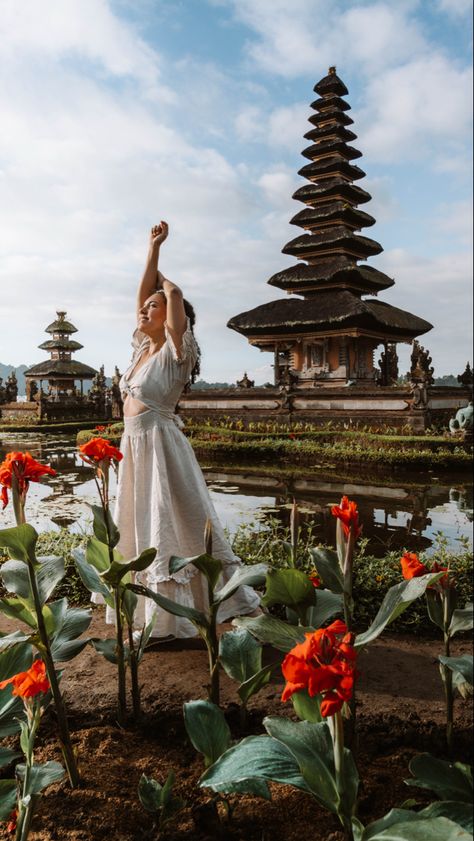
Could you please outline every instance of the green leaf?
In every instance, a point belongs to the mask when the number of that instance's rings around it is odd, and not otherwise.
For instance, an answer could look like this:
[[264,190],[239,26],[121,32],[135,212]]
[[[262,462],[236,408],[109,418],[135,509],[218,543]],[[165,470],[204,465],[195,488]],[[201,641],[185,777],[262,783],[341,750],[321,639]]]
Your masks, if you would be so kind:
[[386,626],[392,622],[415,600],[423,595],[428,587],[440,578],[444,573],[435,573],[413,578],[392,586],[387,592],[375,618],[367,631],[356,636],[354,643],[356,647],[364,646],[376,639],[382,632]]
[[463,609],[456,609],[453,613],[449,629],[450,636],[451,636],[460,631],[472,630],[473,626],[473,622],[474,612],[472,603],[467,603]]
[[324,722],[314,723],[306,721],[296,722],[278,717],[269,717],[264,719],[263,724],[269,735],[281,742],[289,749],[296,760],[304,779],[318,803],[330,812],[337,813],[339,802],[339,796],[336,784],[333,754],[333,744],[328,725]]
[[[280,742],[268,736],[249,736],[223,754],[202,776],[199,781],[200,787],[209,787],[215,791],[228,793],[245,791],[260,796],[262,791],[261,782],[267,780],[294,786],[308,792],[309,787],[301,775],[297,762],[289,750]],[[255,781],[256,787],[252,788]]]
[[341,596],[328,590],[315,590],[316,605],[307,608],[305,618],[305,624],[315,629],[321,628],[329,618],[343,611],[343,604]]
[[310,553],[319,576],[326,587],[335,594],[343,594],[343,576],[337,553],[330,549],[319,547],[315,549],[310,549]]
[[0,768],[6,767],[10,764],[16,759],[21,757],[21,753],[19,753],[11,749],[6,747],[0,746]]
[[118,663],[116,650],[117,646],[117,642],[116,638],[98,639],[100,638],[92,638],[90,641],[93,646],[98,653],[105,657],[106,660],[116,665]]
[[72,554],[80,577],[84,585],[90,592],[101,594],[109,605],[113,607],[113,597],[110,590],[103,581],[96,568],[86,560],[86,553],[81,549],[73,549]]
[[438,658],[441,663],[446,666],[454,672],[461,675],[465,682],[473,686],[474,681],[473,670],[473,662],[474,660],[473,655],[463,655],[458,657],[453,657],[439,656]]
[[29,602],[26,600],[10,597],[6,597],[1,599],[0,600],[0,612],[11,618],[23,622],[33,629],[37,629],[37,620],[35,612],[31,608]]
[[0,738],[17,733],[20,728],[20,722],[25,716],[24,706],[21,698],[12,695],[12,686],[8,684],[5,688],[0,690]]
[[38,535],[34,528],[28,524],[22,524],[22,525],[7,529],[0,530],[0,548],[4,548],[8,550],[10,557],[19,561],[35,563],[36,558],[35,553],[35,549]]
[[35,569],[35,573],[40,596],[41,603],[44,604],[52,595],[56,587],[65,576],[65,565],[63,557],[53,556],[41,556],[36,559],[40,566]]
[[370,837],[370,841],[428,841],[472,841],[472,834],[466,832],[457,824],[443,817],[410,820],[394,824],[388,828],[374,835],[368,836],[364,833],[362,837],[363,841]]
[[141,804],[146,810],[152,813],[159,812],[163,805],[162,798],[162,785],[152,778],[147,778],[145,774],[142,774],[139,781],[138,788],[138,793]]
[[219,642],[219,656],[221,664],[230,678],[240,683],[244,683],[262,668],[262,647],[249,632],[242,627],[233,631],[227,632],[222,635]]
[[10,815],[16,805],[17,793],[17,784],[16,780],[0,780],[0,822],[8,821]]
[[474,826],[473,817],[473,811],[472,804],[464,802],[446,800],[434,802],[417,814],[425,818],[444,817],[458,824],[467,832],[473,833]]
[[114,560],[107,571],[101,574],[102,579],[108,584],[114,586],[118,585],[122,578],[130,572],[135,571],[142,571],[148,568],[155,558],[156,554],[156,549],[150,548],[143,551],[140,556],[130,561],[122,561]]
[[28,670],[32,666],[33,657],[32,646],[27,642],[23,642],[12,646],[7,649],[0,652],[0,681],[6,680],[15,675]]
[[240,586],[244,586],[257,587],[263,584],[268,567],[264,564],[256,564],[252,566],[242,566],[236,569],[232,576],[220,590],[215,593],[215,603],[219,604],[231,597]]
[[[92,617],[92,613],[90,609],[78,608],[70,608],[67,604],[66,598],[64,599],[65,605],[61,623],[57,628],[51,642],[51,652],[55,662],[66,662],[72,659],[88,644],[89,638],[77,639],[89,628]],[[58,603],[55,603],[50,607],[52,608]]]
[[134,631],[134,638],[137,637],[137,642],[136,655],[138,662],[140,662],[145,652],[145,649],[150,636],[156,622],[156,613],[154,613],[149,623],[140,631]]
[[472,772],[469,766],[461,763],[452,763],[436,758],[426,752],[413,758],[409,765],[409,769],[414,779],[405,780],[406,784],[434,791],[441,800],[453,800],[472,803],[473,791]]
[[265,666],[241,684],[238,690],[239,696],[243,704],[247,704],[250,698],[262,688],[269,683],[272,671],[273,671],[277,664],[270,664]]
[[204,554],[188,558],[181,558],[174,556],[170,558],[169,567],[170,574],[175,574],[190,564],[194,565],[196,568],[204,574],[210,585],[213,591],[217,584],[223,569],[223,562],[205,553]]
[[120,538],[119,532],[108,509],[105,514],[101,506],[94,505],[90,505],[93,515],[93,529],[95,537],[101,542],[107,546],[115,547],[118,543]]
[[428,589],[426,592],[426,597],[428,614],[432,622],[443,631],[444,629],[444,610],[440,595],[437,591]]
[[[34,569],[35,577],[41,604],[44,605],[53,592],[56,586],[64,577],[65,571],[63,558],[54,556],[45,556],[37,559]],[[29,607],[34,611],[34,599],[30,581],[28,565],[18,560],[10,560],[3,564],[1,573],[5,587],[8,591],[14,593],[24,600]]]
[[378,838],[380,833],[394,826],[401,824],[419,820],[419,813],[409,811],[403,808],[397,808],[391,810],[384,816],[368,825],[360,831],[358,827],[354,833],[355,837],[355,841],[372,841],[372,839]]
[[233,620],[232,624],[239,628],[244,628],[248,630],[258,639],[264,643],[268,643],[277,649],[286,653],[299,643],[304,642],[305,638],[305,632],[312,632],[314,628],[306,628],[302,626],[294,626],[280,620],[270,615],[265,614],[257,617],[240,617]]
[[266,578],[266,591],[260,602],[266,607],[270,607],[277,604],[286,606],[295,609],[304,608],[315,603],[315,589],[310,580],[308,575],[296,569],[272,569],[268,571]]
[[195,609],[175,602],[157,593],[142,585],[129,584],[125,587],[133,592],[151,599],[163,609],[174,615],[185,618],[192,622],[197,628],[207,630],[209,627],[209,621],[205,614]]
[[316,723],[323,721],[320,711],[320,695],[310,697],[306,688],[295,693],[290,697],[295,711],[300,720]]
[[[85,556],[87,563],[91,565],[100,573],[106,571],[110,566],[110,558],[108,546],[93,536],[87,540]],[[116,549],[114,551],[114,559],[119,554]],[[78,551],[83,553],[83,550],[73,550]],[[116,559],[120,560],[121,556]]]
[[122,596],[121,601],[122,611],[128,626],[133,627],[136,608],[138,603],[138,596],[130,591],[121,587],[120,590]]
[[26,601],[30,606],[33,611],[34,605],[27,565],[23,561],[11,560],[4,563],[1,568],[1,576],[6,590],[11,593],[15,594]]
[[[43,764],[33,765],[30,770],[30,779],[27,794],[32,795],[38,794],[45,788],[53,783],[62,779],[65,774],[63,766],[58,762],[50,760]],[[16,773],[19,779],[23,781],[25,776],[26,766],[24,764],[16,766]]]
[[0,652],[5,650],[18,643],[22,642],[26,642],[30,640],[31,636],[21,631],[15,631],[11,633],[4,635],[0,635]]
[[195,700],[183,704],[185,727],[190,740],[197,751],[204,755],[206,768],[212,764],[231,746],[231,732],[221,709],[211,702],[202,700]]

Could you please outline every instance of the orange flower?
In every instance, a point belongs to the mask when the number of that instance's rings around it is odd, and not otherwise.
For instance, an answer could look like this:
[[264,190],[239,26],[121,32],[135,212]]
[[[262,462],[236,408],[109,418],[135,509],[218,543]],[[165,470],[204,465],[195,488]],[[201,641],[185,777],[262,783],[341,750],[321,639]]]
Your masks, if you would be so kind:
[[322,584],[322,582],[317,572],[311,572],[308,577],[312,584],[314,588],[320,588]]
[[402,575],[407,580],[424,575],[429,573],[429,571],[425,565],[421,563],[416,553],[405,552],[400,560],[402,568]]
[[0,690],[9,684],[13,684],[13,689],[12,694],[25,699],[34,697],[39,694],[48,692],[50,686],[46,671],[45,663],[40,659],[36,659],[33,663],[29,670],[19,673],[8,679],[0,682]]
[[282,700],[286,701],[296,692],[306,688],[311,698],[322,693],[321,712],[323,717],[331,716],[340,710],[344,702],[350,701],[356,675],[355,666],[356,652],[353,645],[353,634],[347,632],[347,627],[344,622],[337,620],[328,627],[305,635],[305,642],[297,645],[286,655],[282,665],[283,674],[287,682],[282,695]]
[[2,491],[0,497],[3,503],[3,509],[8,503],[8,496],[7,489],[12,489],[12,478],[16,478],[20,495],[24,498],[27,493],[30,481],[39,482],[41,477],[46,474],[56,475],[56,471],[47,465],[43,465],[38,462],[27,452],[11,452],[6,455],[5,459],[0,465],[0,485],[2,485]]
[[6,831],[12,833],[16,831],[17,826],[18,810],[14,809],[10,814],[6,829]]
[[100,437],[92,439],[85,444],[79,447],[80,454],[83,459],[93,465],[106,461],[110,462],[113,461],[119,462],[123,456],[119,449],[113,446],[106,440]]
[[349,537],[351,530],[356,540],[361,534],[362,530],[362,526],[359,526],[358,516],[357,503],[349,500],[347,496],[343,496],[341,500],[340,506],[334,506],[331,508],[331,512],[335,517],[341,521],[342,526],[346,538]]
[[94,430],[99,432],[103,432],[106,430],[106,426],[102,425],[97,425],[94,429]]

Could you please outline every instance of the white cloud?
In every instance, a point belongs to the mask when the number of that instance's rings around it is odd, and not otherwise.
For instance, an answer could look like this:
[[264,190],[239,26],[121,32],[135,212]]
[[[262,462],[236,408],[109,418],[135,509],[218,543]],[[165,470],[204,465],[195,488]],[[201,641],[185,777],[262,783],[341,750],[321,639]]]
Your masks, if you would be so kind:
[[436,6],[439,11],[447,13],[450,16],[460,19],[467,15],[472,16],[473,5],[472,0],[436,0]]

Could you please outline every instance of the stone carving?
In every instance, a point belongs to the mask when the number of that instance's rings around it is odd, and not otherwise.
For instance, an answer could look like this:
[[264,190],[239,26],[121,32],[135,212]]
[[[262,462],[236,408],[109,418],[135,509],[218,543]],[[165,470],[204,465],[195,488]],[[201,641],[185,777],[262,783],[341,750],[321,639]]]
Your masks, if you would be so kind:
[[466,367],[463,373],[457,376],[457,380],[462,386],[469,387],[473,387],[473,372],[470,366],[469,362],[467,362]]
[[121,419],[123,414],[123,401],[120,386],[121,373],[116,365],[113,373],[110,391],[112,414],[113,419]]
[[242,379],[241,380],[237,380],[236,383],[237,387],[241,389],[246,389],[254,387],[255,383],[255,381],[250,380],[247,375],[247,372],[245,372]]
[[434,382],[434,369],[431,365],[432,359],[428,350],[421,346],[417,340],[414,340],[412,345],[411,364],[410,372],[407,375],[407,379],[412,383],[416,383],[420,382],[431,386]]
[[455,435],[463,434],[463,435],[467,433],[472,435],[474,406],[472,401],[470,401],[467,406],[459,409],[455,417],[450,419],[449,424],[450,432]]
[[381,353],[381,357],[378,363],[380,370],[377,377],[378,384],[382,386],[388,386],[395,385],[397,382],[399,373],[398,364],[398,356],[396,350],[396,346],[394,343],[390,343],[385,346],[385,350]]
[[18,385],[16,375],[14,370],[12,370],[6,381],[5,387],[6,395],[6,402],[8,403],[17,401],[18,391]]
[[3,378],[0,377],[0,404],[5,403],[7,402],[6,395],[6,389],[3,385]]
[[29,402],[34,402],[38,393],[38,385],[35,380],[27,379],[26,382],[26,400]]
[[412,398],[411,404],[412,408],[418,410],[422,410],[426,408],[428,404],[427,384],[424,382],[411,382],[410,387]]

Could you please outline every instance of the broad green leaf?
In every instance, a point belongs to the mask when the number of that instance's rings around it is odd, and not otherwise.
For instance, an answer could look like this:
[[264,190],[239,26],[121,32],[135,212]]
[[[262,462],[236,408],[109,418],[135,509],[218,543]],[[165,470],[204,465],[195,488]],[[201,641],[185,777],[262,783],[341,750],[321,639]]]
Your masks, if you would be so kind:
[[207,630],[209,627],[209,621],[204,613],[193,608],[175,602],[141,585],[129,584],[126,587],[133,592],[151,599],[160,607],[173,615],[186,618],[198,627]]
[[304,779],[318,803],[329,811],[334,813],[338,812],[339,798],[335,778],[332,740],[327,722],[312,723],[307,721],[295,722],[288,719],[273,716],[264,719],[263,724],[270,736],[284,744],[295,758]]
[[0,600],[0,612],[9,617],[22,622],[35,629],[37,628],[37,618],[28,601],[22,599],[10,597],[6,597],[1,599]]
[[6,747],[0,746],[0,768],[6,767],[14,761],[23,755],[11,749]]
[[[63,766],[58,762],[50,760],[43,764],[33,765],[30,771],[30,783],[26,794],[34,795],[39,793],[45,788],[55,782],[59,781],[64,777],[65,773]],[[26,766],[24,764],[16,766],[16,773],[19,779],[23,782],[25,774]]]
[[50,598],[53,593],[55,588],[65,576],[65,565],[63,557],[53,556],[43,556],[36,558],[40,566],[36,568],[35,573],[39,591],[41,603],[44,604]]
[[153,629],[156,622],[156,613],[154,613],[149,623],[140,631],[134,631],[134,639],[136,636],[137,640],[136,654],[138,662],[140,662],[144,654],[147,643],[151,635]]
[[67,599],[63,598],[47,605],[44,605],[42,611],[46,629],[49,639],[62,627],[65,617],[67,609]]
[[28,567],[24,562],[17,560],[11,560],[4,563],[1,568],[1,575],[5,588],[8,592],[13,593],[23,599],[34,609],[34,605],[28,571]]
[[103,656],[104,656],[107,661],[117,665],[117,655],[116,651],[117,645],[117,640],[114,638],[101,639],[97,638],[92,638],[90,641],[96,651]]
[[[391,825],[389,828],[370,836],[370,841],[472,841],[472,834],[466,832],[459,825],[448,819],[443,817],[436,817],[405,821]],[[361,837],[366,841],[366,834]]]
[[355,814],[357,806],[357,801],[359,785],[359,776],[358,771],[353,754],[349,749],[344,748],[343,780],[342,791],[339,792],[341,801],[338,812],[340,816],[348,817],[352,818]]
[[247,704],[250,698],[259,691],[264,686],[268,684],[273,670],[276,666],[276,664],[270,664],[265,666],[241,684],[238,690],[239,697],[240,697],[243,704]]
[[[226,751],[202,776],[199,781],[200,787],[208,787],[217,792],[229,793],[246,791],[250,793],[261,794],[261,782],[266,780],[294,786],[307,792],[311,791],[301,774],[296,760],[289,750],[280,742],[268,736],[251,736],[244,739],[235,746]],[[257,783],[258,789],[253,792],[252,787],[253,780]]]
[[308,575],[296,569],[270,569],[267,574],[266,579],[266,590],[264,595],[261,600],[263,606],[268,607],[278,604],[298,610],[298,608],[304,608],[315,603],[315,589],[310,580]]
[[472,772],[469,766],[458,762],[452,763],[437,758],[427,753],[423,753],[413,758],[409,765],[409,769],[414,779],[405,780],[406,784],[434,791],[441,800],[453,800],[472,803],[473,789]]
[[427,589],[425,594],[426,598],[428,614],[432,622],[443,631],[444,629],[444,610],[442,601],[438,592],[432,589]]
[[435,573],[413,578],[392,586],[387,592],[375,618],[367,631],[356,636],[354,643],[356,647],[364,646],[376,639],[383,631],[386,626],[392,622],[415,600],[420,597],[426,592],[426,588],[442,577],[443,573]]
[[236,569],[232,576],[220,590],[215,593],[215,603],[220,603],[231,597],[240,586],[244,586],[257,587],[263,584],[268,567],[264,564],[256,564],[252,566],[242,566]]
[[343,611],[343,604],[341,596],[328,590],[315,590],[316,605],[307,608],[305,616],[305,624],[315,629],[319,629],[325,624],[327,620],[331,618],[335,615]]
[[8,821],[10,815],[16,805],[17,791],[17,784],[16,780],[0,780],[0,822]]
[[19,721],[25,717],[24,705],[21,698],[12,695],[12,686],[8,684],[5,688],[0,690],[0,738],[17,733],[20,728]]
[[314,628],[306,628],[302,626],[294,626],[280,620],[270,615],[265,614],[257,617],[240,617],[233,620],[232,624],[238,628],[244,628],[248,630],[258,639],[262,642],[270,644],[277,649],[286,653],[297,645],[305,640],[305,632],[312,632]]
[[240,628],[233,631],[227,632],[222,635],[219,642],[219,656],[221,664],[230,678],[242,684],[259,671],[262,666],[262,647],[247,630]]
[[15,631],[11,633],[4,635],[0,635],[0,652],[5,650],[18,643],[22,642],[26,642],[30,640],[30,635],[25,633],[21,631]]
[[201,555],[188,558],[179,558],[174,556],[170,559],[169,566],[170,574],[175,574],[190,564],[194,565],[196,568],[204,574],[210,585],[212,590],[214,590],[222,573],[223,567],[222,561],[205,553]]
[[310,697],[306,688],[295,693],[290,697],[295,711],[300,720],[316,723],[323,721],[320,711],[320,695]]
[[109,606],[113,606],[113,599],[110,588],[106,586],[96,568],[86,560],[86,555],[82,549],[74,549],[72,552],[79,575],[84,585],[91,592],[101,594]]
[[142,774],[139,781],[138,788],[138,793],[141,804],[146,810],[152,813],[158,812],[163,807],[162,794],[162,786],[157,781]]
[[231,732],[221,709],[211,702],[202,700],[195,700],[183,704],[185,727],[190,740],[197,751],[203,754],[206,768],[211,765],[231,746]]
[[[105,572],[110,566],[110,558],[109,549],[107,545],[99,540],[95,537],[90,537],[87,542],[85,556],[87,563],[91,565],[100,573]],[[118,551],[114,549],[113,556],[115,560],[120,560],[122,556],[119,557]],[[83,550],[74,550],[79,551],[83,552]]]
[[172,800],[172,790],[175,780],[175,774],[171,770],[162,788],[162,801],[164,809],[170,805]]
[[474,826],[473,815],[473,809],[472,804],[466,802],[454,801],[446,801],[434,802],[417,814],[425,818],[444,817],[458,824],[467,832],[473,833]]
[[12,646],[0,652],[0,681],[6,680],[15,675],[28,670],[31,666],[33,659],[33,653],[31,644],[23,642]]
[[343,576],[337,553],[330,549],[322,547],[314,549],[310,549],[310,553],[319,576],[326,587],[335,594],[343,594]]
[[86,646],[90,639],[78,639],[89,627],[92,617],[92,613],[90,609],[68,607],[66,601],[66,608],[61,625],[57,630],[53,637],[51,644],[51,652],[55,662],[66,662],[72,659]]
[[10,557],[19,561],[35,563],[35,549],[38,535],[34,528],[28,524],[22,524],[22,525],[7,529],[0,530],[0,548],[4,548],[8,550]]
[[465,607],[461,609],[456,609],[453,613],[450,625],[449,630],[451,636],[460,631],[472,630],[473,626],[473,622],[474,612],[472,603],[467,603]]
[[464,678],[465,682],[472,686],[474,682],[473,671],[473,662],[474,660],[473,655],[464,655],[457,657],[453,657],[439,656],[438,658],[441,663],[446,666],[454,672],[459,674]]
[[94,505],[90,505],[93,515],[93,529],[96,539],[108,546],[114,547],[119,543],[120,535],[108,508],[105,514],[101,506]]
[[[406,823],[419,820],[419,813],[413,812],[403,808],[396,808],[391,810],[381,818],[371,823],[365,828],[361,825],[354,827],[354,833],[355,841],[372,841],[372,839],[379,837],[379,833],[401,823]],[[356,825],[359,822],[355,821]]]
[[143,551],[140,556],[130,561],[120,561],[114,560],[107,571],[101,574],[102,579],[108,584],[117,586],[124,576],[133,571],[143,571],[148,568],[153,561],[156,555],[156,549],[151,548]]
[[127,624],[131,627],[133,627],[136,608],[138,603],[138,596],[127,589],[121,589],[121,601],[122,611]]

